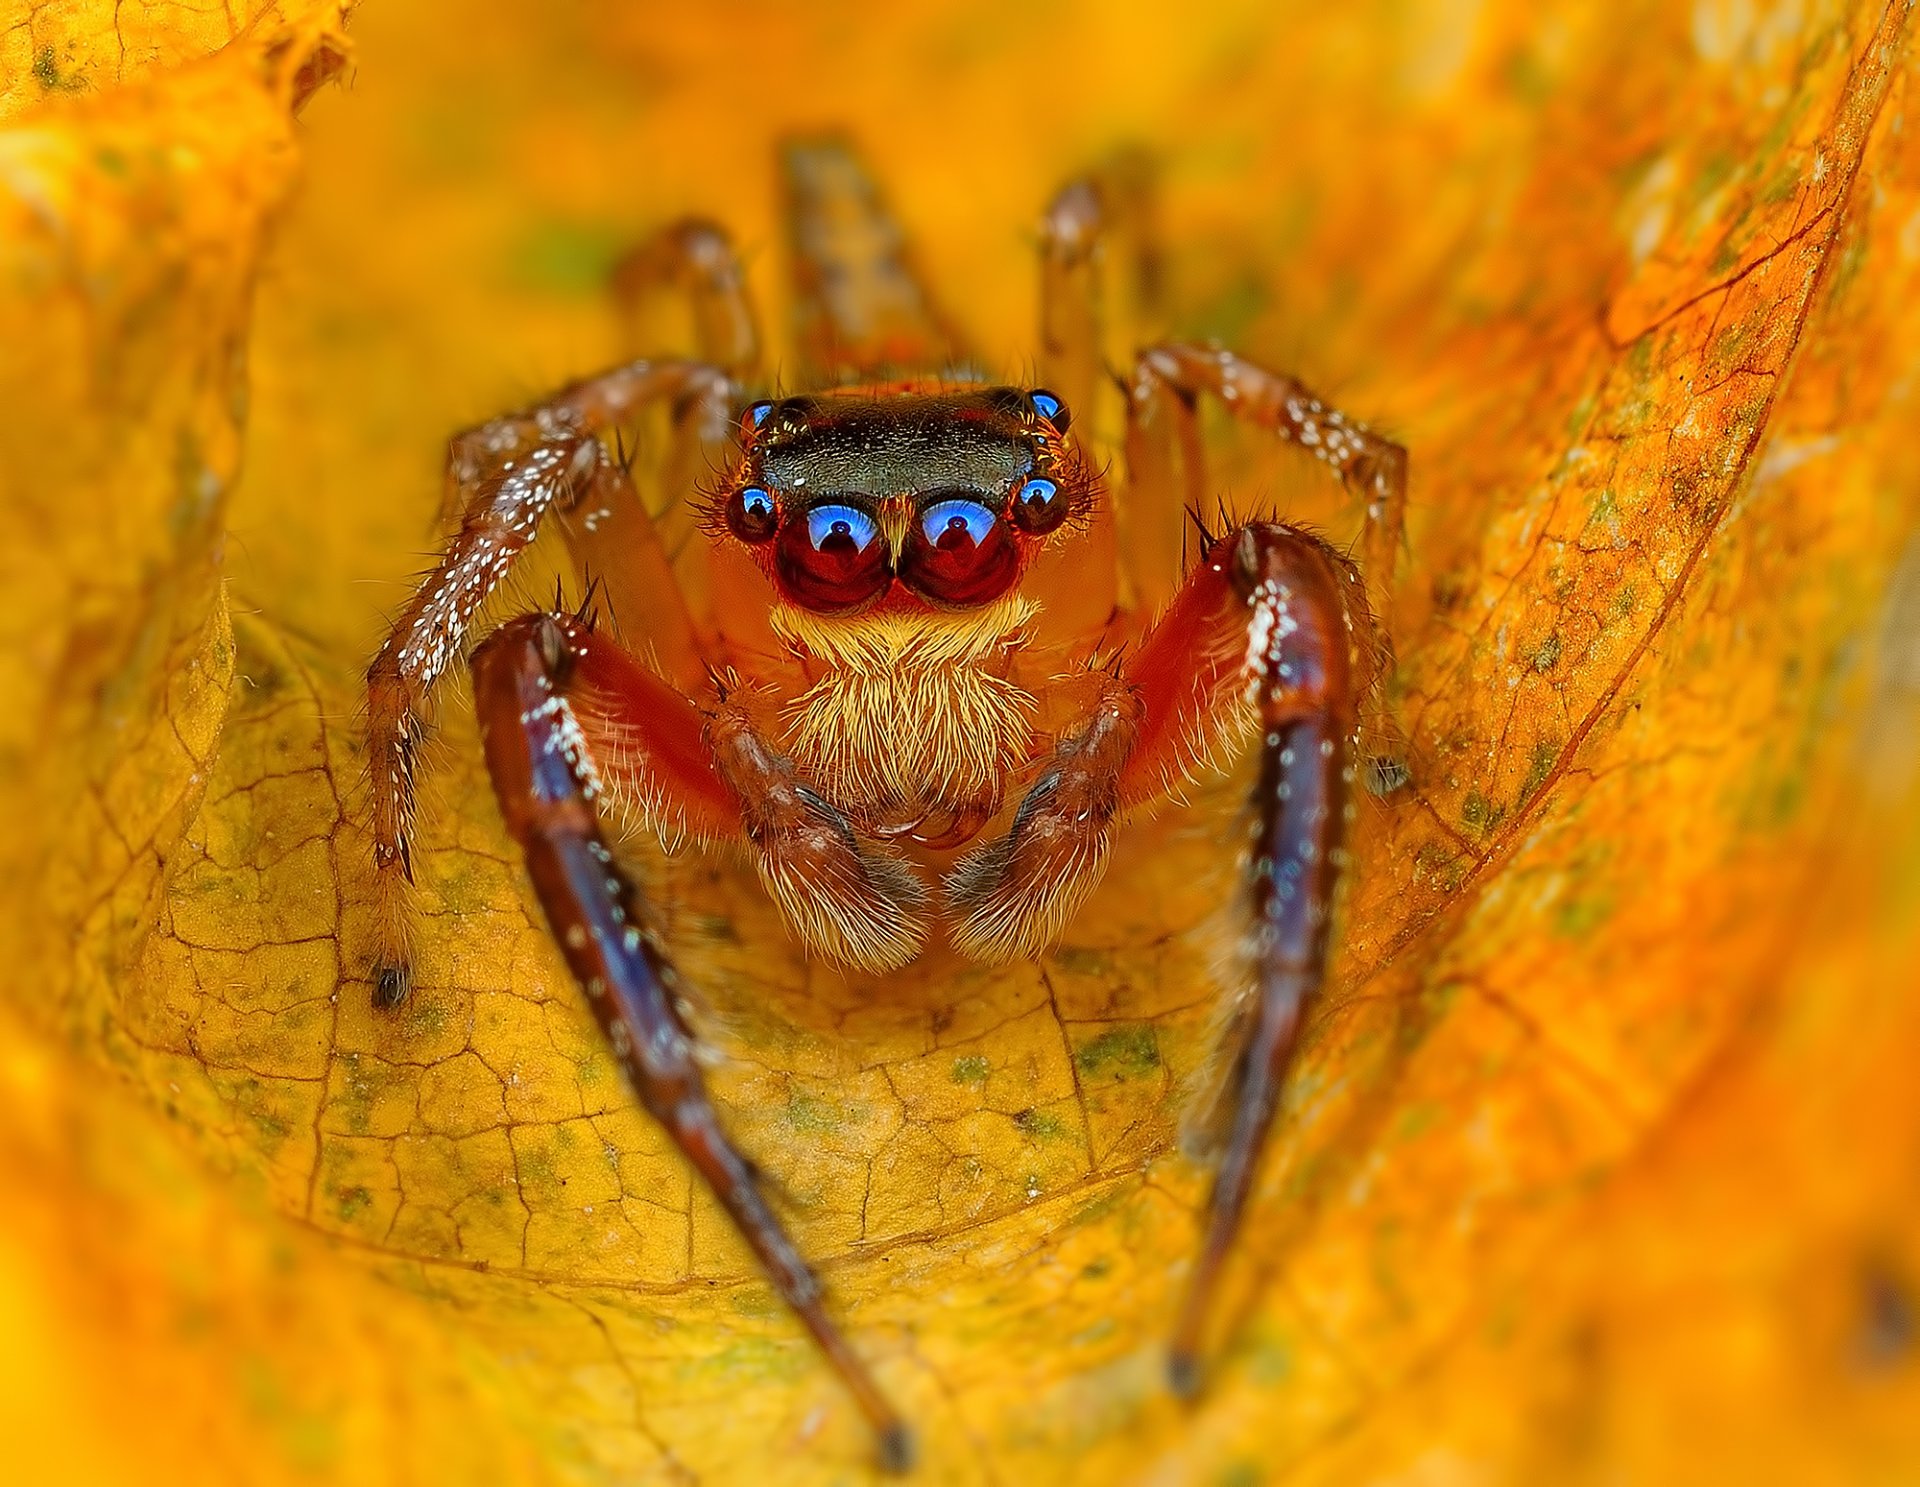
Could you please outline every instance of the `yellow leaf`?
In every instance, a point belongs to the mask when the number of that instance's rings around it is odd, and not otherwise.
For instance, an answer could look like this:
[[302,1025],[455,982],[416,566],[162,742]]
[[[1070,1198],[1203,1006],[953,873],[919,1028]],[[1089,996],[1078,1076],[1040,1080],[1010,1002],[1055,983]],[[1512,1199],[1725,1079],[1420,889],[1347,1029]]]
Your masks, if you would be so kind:
[[[936,958],[884,982],[807,965],[740,864],[696,852],[640,857],[724,1062],[711,1079],[734,1134],[767,1170],[848,1331],[921,1428],[927,1482],[1906,1480],[1920,1470],[1920,615],[1915,355],[1920,339],[1920,163],[1904,129],[1911,82],[1906,6],[1440,8],[1237,5],[1131,20],[1091,4],[644,11],[380,4],[355,15],[348,87],[312,90],[348,56],[340,6],[283,4],[210,20],[170,7],[24,11],[0,53],[0,507],[9,519],[0,656],[11,997],[0,1003],[0,1168],[17,1197],[0,1235],[0,1422],[26,1465],[63,1480],[857,1481],[871,1458],[859,1419],[662,1135],[635,1109],[535,914],[489,795],[465,703],[444,706],[427,795],[420,989],[398,1015],[368,1006],[368,847],[360,824],[359,675],[431,536],[444,435],[618,354],[600,274],[620,246],[686,211],[732,225],[763,305],[779,301],[773,140],[824,121],[851,129],[989,360],[1012,375],[1032,360],[1030,227],[1053,185],[1123,151],[1160,161],[1169,321],[1300,373],[1413,451],[1413,510],[1393,622],[1413,782],[1367,812],[1328,996],[1311,1027],[1229,1284],[1210,1390],[1189,1410],[1164,1394],[1161,1354],[1207,1175],[1172,1149],[1191,1079],[1211,1052],[1210,923],[1233,889],[1231,782],[1126,834],[1106,883],[1054,955],[1002,973]],[[1222,495],[1351,530],[1339,493],[1219,422]]]

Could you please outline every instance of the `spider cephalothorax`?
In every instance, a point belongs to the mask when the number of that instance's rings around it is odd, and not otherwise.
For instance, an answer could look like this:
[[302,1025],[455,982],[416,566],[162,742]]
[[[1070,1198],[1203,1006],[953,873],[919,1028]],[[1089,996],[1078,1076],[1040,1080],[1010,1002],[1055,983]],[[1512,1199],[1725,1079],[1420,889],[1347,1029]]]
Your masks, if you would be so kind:
[[[905,381],[874,380],[893,364],[953,365],[958,343],[919,287],[857,166],[841,146],[816,143],[789,150],[800,352],[819,392],[749,402],[741,386],[758,361],[755,323],[725,234],[703,222],[673,226],[629,262],[618,280],[631,293],[672,282],[691,296],[700,358],[631,361],[454,439],[448,478],[462,524],[370,668],[369,745],[382,946],[373,984],[383,1006],[405,997],[415,751],[427,694],[465,648],[477,612],[550,514],[613,604],[617,634],[563,610],[508,619],[472,653],[475,698],[495,792],[561,950],[643,1104],[672,1134],[858,1399],[896,1466],[908,1457],[907,1430],[827,1316],[815,1283],[708,1102],[671,959],[613,850],[608,816],[747,850],[793,931],[815,955],[884,973],[914,958],[933,934],[986,962],[1045,953],[1097,884],[1125,816],[1247,746],[1258,750],[1233,997],[1223,1158],[1172,1355],[1175,1385],[1194,1386],[1199,1326],[1242,1210],[1304,1010],[1322,977],[1361,716],[1383,652],[1357,568],[1315,536],[1274,520],[1200,532],[1199,557],[1160,606],[1140,604],[1121,582],[1114,504],[1059,392],[978,382],[950,370]],[[1193,404],[1203,393],[1327,462],[1367,503],[1367,566],[1390,570],[1404,500],[1405,454],[1286,378],[1216,348],[1169,342],[1144,352],[1125,381],[1128,518],[1145,526],[1206,496]],[[1044,221],[1045,374],[1078,400],[1102,373],[1088,267],[1103,224],[1098,189],[1081,182],[1061,193]],[[605,439],[655,402],[676,410],[663,479],[693,520],[651,517]],[[690,473],[704,463],[725,473],[696,503]]]

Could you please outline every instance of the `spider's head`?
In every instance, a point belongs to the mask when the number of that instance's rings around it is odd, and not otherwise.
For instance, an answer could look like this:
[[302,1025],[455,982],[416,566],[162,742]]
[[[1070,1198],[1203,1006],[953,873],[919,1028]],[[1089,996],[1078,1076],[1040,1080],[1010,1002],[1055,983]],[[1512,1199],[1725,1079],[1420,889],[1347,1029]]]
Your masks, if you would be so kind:
[[852,615],[884,604],[954,611],[984,606],[1012,592],[1039,549],[1080,526],[1094,499],[1097,476],[1067,434],[1069,410],[1045,389],[912,384],[754,402],[740,417],[742,453],[713,507],[715,537],[747,545],[786,601],[819,615]]

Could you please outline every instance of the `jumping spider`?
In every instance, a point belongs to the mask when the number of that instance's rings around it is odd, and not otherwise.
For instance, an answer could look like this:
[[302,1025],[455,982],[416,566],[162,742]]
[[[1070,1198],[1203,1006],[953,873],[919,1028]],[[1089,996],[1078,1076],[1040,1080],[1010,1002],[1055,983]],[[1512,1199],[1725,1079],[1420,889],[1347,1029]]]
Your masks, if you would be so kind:
[[[446,486],[459,529],[396,623],[368,673],[373,843],[380,904],[376,1003],[405,998],[415,760],[430,692],[466,650],[481,608],[550,516],[620,627],[617,636],[568,611],[525,613],[494,628],[469,658],[487,765],[506,822],[561,950],[642,1103],[685,1153],[871,1421],[889,1465],[909,1461],[910,1433],[823,1309],[821,1290],[708,1101],[672,958],[611,846],[606,818],[747,848],[792,931],[814,955],[878,973],[913,961],[937,923],[961,953],[992,963],[1046,952],[1101,878],[1115,827],[1221,757],[1256,746],[1236,1016],[1229,1037],[1222,1151],[1199,1256],[1172,1336],[1171,1383],[1191,1392],[1206,1305],[1239,1222],[1306,1004],[1320,986],[1362,720],[1386,655],[1357,567],[1319,538],[1275,520],[1208,532],[1195,402],[1202,394],[1328,463],[1367,506],[1363,560],[1383,585],[1399,543],[1406,477],[1405,451],[1323,404],[1297,382],[1210,346],[1158,344],[1125,376],[1127,485],[1117,503],[1071,421],[1103,376],[1094,268],[1114,197],[1089,180],[1061,191],[1042,223],[1042,376],[1059,391],[989,384],[950,370],[965,353],[915,276],[892,220],[844,145],[792,144],[784,155],[801,359],[814,392],[748,401],[759,336],[726,234],[703,221],[680,222],[622,264],[615,283],[629,307],[665,288],[691,305],[698,358],[633,360],[451,439]],[[686,493],[701,469],[725,470],[712,489],[652,519],[607,439],[656,402],[673,413],[664,485]],[[1198,558],[1156,614],[1118,579],[1130,535],[1185,508],[1199,529]]]

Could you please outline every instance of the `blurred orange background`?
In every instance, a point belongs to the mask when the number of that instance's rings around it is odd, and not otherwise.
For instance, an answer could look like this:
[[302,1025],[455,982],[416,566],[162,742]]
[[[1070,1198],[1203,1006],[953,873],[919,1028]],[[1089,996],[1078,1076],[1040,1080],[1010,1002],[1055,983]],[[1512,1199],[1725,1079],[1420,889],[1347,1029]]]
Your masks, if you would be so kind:
[[[423,995],[396,1021],[367,1009],[365,842],[357,827],[356,678],[431,545],[445,435],[621,354],[603,274],[624,245],[685,212],[729,224],[772,328],[785,296],[773,146],[789,130],[831,127],[855,138],[986,363],[1012,377],[1032,368],[1036,218],[1061,181],[1121,158],[1153,164],[1168,286],[1161,322],[1122,331],[1212,336],[1304,378],[1411,449],[1410,538],[1392,614],[1414,786],[1364,822],[1334,973],[1268,1159],[1209,1393],[1189,1411],[1160,1388],[1161,1349],[1206,1174],[1174,1151],[1186,1088],[1210,1036],[1206,927],[1233,874],[1215,846],[1231,789],[1141,827],[1060,952],[1000,977],[941,965],[891,985],[810,973],[743,872],[693,854],[648,864],[715,1012],[717,1098],[775,1180],[851,1334],[922,1428],[924,1482],[1902,1482],[1920,1470],[1920,548],[1919,169],[1905,4],[1233,5],[598,6],[286,1],[206,12],[130,4],[17,5],[0,28],[0,697],[8,990],[0,1000],[0,1428],[20,1472],[65,1481],[855,1481],[871,1470],[859,1421],[657,1133],[627,1104],[515,877],[458,699],[436,749]],[[1338,491],[1220,421],[1222,498],[1352,529]]]

